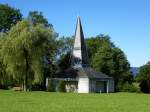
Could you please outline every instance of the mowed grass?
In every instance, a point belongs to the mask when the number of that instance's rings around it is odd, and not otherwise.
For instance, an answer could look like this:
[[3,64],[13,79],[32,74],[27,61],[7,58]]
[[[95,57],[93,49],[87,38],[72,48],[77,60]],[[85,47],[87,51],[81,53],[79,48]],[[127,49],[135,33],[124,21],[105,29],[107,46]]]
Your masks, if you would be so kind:
[[148,94],[125,93],[121,93],[103,94],[87,94],[59,93],[39,92],[19,92],[3,90],[0,90],[0,112],[150,112],[150,95]]

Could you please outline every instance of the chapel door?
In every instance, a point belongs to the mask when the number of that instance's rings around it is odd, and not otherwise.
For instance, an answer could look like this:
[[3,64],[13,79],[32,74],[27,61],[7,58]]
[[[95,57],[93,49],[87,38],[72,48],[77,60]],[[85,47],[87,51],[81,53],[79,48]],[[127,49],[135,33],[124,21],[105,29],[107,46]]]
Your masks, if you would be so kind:
[[107,84],[106,81],[96,81],[96,92],[99,93],[106,93],[106,89],[107,89],[106,86],[107,88]]

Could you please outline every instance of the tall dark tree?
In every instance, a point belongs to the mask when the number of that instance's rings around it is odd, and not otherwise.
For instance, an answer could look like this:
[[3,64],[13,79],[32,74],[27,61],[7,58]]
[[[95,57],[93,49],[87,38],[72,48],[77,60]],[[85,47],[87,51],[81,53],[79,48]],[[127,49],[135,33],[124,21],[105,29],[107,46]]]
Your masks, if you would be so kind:
[[59,73],[60,72],[62,72],[71,66],[71,56],[73,45],[73,40],[74,40],[73,36],[71,37],[62,37],[57,40],[58,50],[56,55],[56,59],[55,59],[57,63]]
[[141,91],[145,93],[146,93],[150,92],[150,62],[148,62],[148,63],[140,67],[140,69],[139,73],[136,78],[138,82],[140,82]]
[[88,53],[89,55],[89,61],[92,67],[96,69],[96,70],[104,73],[110,76],[114,77],[116,85],[119,81],[126,82],[126,81],[131,82],[132,80],[132,78],[130,74],[130,65],[125,55],[122,50],[114,45],[112,41],[111,43],[110,37],[106,35],[102,35],[102,34],[94,38],[90,38],[86,40]]
[[30,11],[28,15],[28,20],[32,22],[34,25],[39,24],[44,24],[45,27],[53,27],[52,24],[49,24],[47,19],[44,17],[42,12],[34,11]]
[[22,20],[22,14],[21,14],[19,9],[16,9],[11,7],[7,4],[0,4],[0,32],[6,32],[14,25],[19,21]]
[[113,48],[114,47],[116,46],[110,41],[110,37],[107,35],[99,34],[101,35],[99,35],[95,37],[91,37],[86,39],[87,50],[89,58],[89,62],[91,62],[94,55],[98,50],[98,49],[104,45],[105,44],[109,44],[109,46]]
[[[46,47],[47,51],[46,49],[45,54],[43,58],[43,63],[44,67],[43,65],[44,73],[43,83],[42,86],[43,84],[43,89],[47,88],[45,87],[46,83],[45,85],[46,81],[46,77],[50,77],[55,74],[56,70],[57,67],[53,64],[53,62],[55,58],[56,57],[52,54],[56,54],[55,52],[57,49],[57,44],[53,44],[53,46],[51,46],[47,45]],[[33,25],[42,24],[46,27],[52,29],[54,33],[53,36],[55,38],[59,37],[58,36],[58,33],[54,32],[53,25],[49,23],[47,19],[44,17],[42,12],[34,11],[30,11],[28,15],[28,19]],[[55,43],[54,41],[53,43]]]
[[74,37],[73,36],[71,37],[62,37],[57,40],[58,48],[59,48],[57,54],[59,56],[66,54],[69,52],[71,52],[73,45]]
[[58,66],[60,70],[61,71],[65,70],[71,66],[71,52],[69,52],[67,53],[62,55],[59,61]]

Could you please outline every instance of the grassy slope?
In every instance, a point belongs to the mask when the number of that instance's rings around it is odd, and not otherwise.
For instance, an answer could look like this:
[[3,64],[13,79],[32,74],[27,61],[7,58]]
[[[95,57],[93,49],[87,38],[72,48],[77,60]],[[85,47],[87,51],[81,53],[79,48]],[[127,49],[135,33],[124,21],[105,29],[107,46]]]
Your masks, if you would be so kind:
[[150,95],[146,94],[123,93],[105,94],[80,94],[62,93],[58,93],[38,92],[26,92],[28,93],[22,92],[17,92],[0,90],[0,112],[150,112]]

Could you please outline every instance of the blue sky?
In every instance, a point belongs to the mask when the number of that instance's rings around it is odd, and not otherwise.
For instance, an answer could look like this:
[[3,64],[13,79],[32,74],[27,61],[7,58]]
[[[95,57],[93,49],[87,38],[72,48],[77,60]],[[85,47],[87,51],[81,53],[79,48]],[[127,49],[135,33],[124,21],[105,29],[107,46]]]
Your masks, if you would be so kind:
[[37,10],[43,12],[44,16],[48,19],[48,21],[54,25],[54,27],[55,31],[59,33],[59,36],[70,36],[74,35],[75,27],[76,23],[76,19],[78,15],[81,17],[83,27],[84,31],[85,37],[95,36],[101,33],[104,34],[108,34],[113,42],[124,51],[131,65],[132,66],[136,66],[136,67],[140,66],[144,64],[148,61],[150,60],[150,0],[0,0],[0,3],[8,3],[9,5],[14,7],[20,9],[24,17],[26,17],[29,11]]

